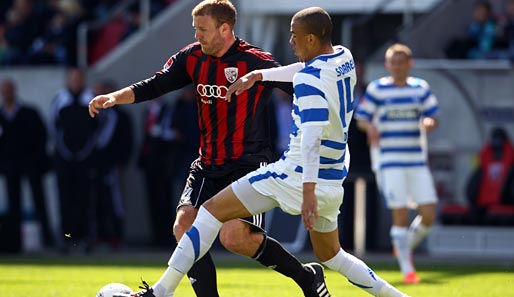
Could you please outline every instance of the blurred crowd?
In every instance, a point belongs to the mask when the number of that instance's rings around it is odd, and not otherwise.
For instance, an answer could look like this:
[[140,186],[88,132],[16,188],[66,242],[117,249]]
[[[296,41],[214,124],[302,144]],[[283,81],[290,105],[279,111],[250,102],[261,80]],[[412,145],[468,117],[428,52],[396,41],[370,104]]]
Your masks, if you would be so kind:
[[514,0],[506,0],[502,2],[502,6],[499,13],[495,13],[492,5],[489,1],[483,0],[475,2],[472,16],[472,20],[466,31],[452,39],[446,47],[446,54],[448,58],[455,59],[509,59],[514,60]]
[[[89,58],[92,63],[105,54],[124,38],[131,34],[140,26],[141,16],[138,0],[115,1],[111,0],[1,0],[0,5],[0,65],[56,65],[75,66],[77,62],[77,28],[81,22],[95,22],[99,24],[89,35]],[[175,0],[150,0],[150,16],[153,16]]]
[[[101,242],[115,249],[121,244],[123,237],[125,212],[123,198],[123,173],[130,164],[133,154],[137,155],[137,164],[144,176],[147,198],[150,215],[154,240],[168,238],[168,242],[153,242],[158,245],[170,246],[173,242],[171,228],[162,229],[172,224],[177,190],[171,189],[177,179],[184,180],[190,164],[197,156],[199,141],[194,89],[185,90],[174,98],[160,98],[147,105],[145,127],[133,127],[131,116],[120,107],[106,110],[92,120],[88,113],[88,103],[96,95],[108,93],[116,89],[116,84],[109,80],[97,81],[88,86],[83,72],[75,67],[68,70],[66,87],[56,91],[47,124],[37,109],[28,105],[18,96],[16,83],[8,78],[0,81],[0,176],[5,182],[5,193],[0,193],[7,201],[7,208],[0,211],[0,237],[9,239],[0,243],[0,252],[19,252],[22,248],[22,223],[28,219],[27,210],[22,204],[22,181],[28,181],[34,211],[29,216],[41,225],[42,245],[58,248],[63,252],[69,252],[75,249],[88,252]],[[48,198],[44,196],[49,192],[58,194],[58,228],[53,227],[49,219]],[[50,172],[55,175],[54,191],[48,191],[44,178]],[[143,142],[140,146],[134,143],[134,134],[141,131]],[[55,233],[66,235],[56,237]]]
[[[8,78],[0,81],[0,178],[5,181],[5,192],[0,193],[7,201],[7,209],[0,210],[0,238],[10,238],[0,244],[0,252],[20,252],[23,248],[22,227],[24,221],[31,220],[39,223],[42,245],[67,253],[76,251],[89,252],[100,246],[116,249],[123,243],[126,214],[124,198],[124,176],[130,166],[137,167],[143,178],[144,196],[140,198],[148,209],[147,217],[151,228],[151,243],[153,247],[170,247],[175,244],[171,226],[174,219],[176,206],[191,163],[198,156],[199,136],[196,101],[196,90],[191,86],[170,98],[161,97],[145,104],[144,123],[143,127],[134,127],[132,116],[119,106],[102,111],[97,117],[91,118],[88,113],[88,103],[94,96],[111,92],[118,88],[114,81],[104,80],[87,83],[84,72],[77,68],[70,68],[67,73],[66,87],[56,91],[48,117],[43,117],[37,109],[25,103],[23,98],[19,98],[15,82]],[[272,130],[275,134],[275,154],[277,160],[288,145],[284,141],[288,136],[292,122],[290,114],[292,98],[278,90],[270,102],[276,111],[276,116],[272,118]],[[57,226],[52,226],[52,221],[49,217],[50,209],[48,193],[57,193]],[[24,181],[27,181],[33,212],[28,213],[22,201]],[[55,183],[45,183],[45,178],[50,172],[55,178]],[[141,143],[134,143],[134,133],[141,133]],[[45,186],[55,187],[51,192]]]
[[[134,32],[141,26],[142,18],[139,0],[116,1],[112,0],[5,0],[0,2],[0,65],[54,65],[77,66],[77,31],[79,24],[86,22],[93,24],[87,36],[88,42],[87,59],[89,64],[93,64],[114,48],[125,38]],[[472,20],[465,31],[450,40],[445,49],[446,57],[452,59],[514,59],[514,0],[495,1],[495,7],[488,0],[477,0],[474,5]],[[150,19],[176,0],[150,0]]]

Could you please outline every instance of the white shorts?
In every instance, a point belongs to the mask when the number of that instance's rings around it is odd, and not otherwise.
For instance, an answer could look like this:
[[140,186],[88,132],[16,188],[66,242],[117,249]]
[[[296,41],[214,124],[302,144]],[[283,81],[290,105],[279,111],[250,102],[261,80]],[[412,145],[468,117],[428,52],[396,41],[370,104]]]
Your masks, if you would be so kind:
[[437,202],[437,198],[432,177],[427,166],[423,166],[419,167],[391,168],[379,169],[377,180],[380,190],[386,201],[388,208],[392,208],[417,207],[417,205],[431,204]]
[[[260,168],[248,174],[232,184],[232,188],[235,194],[241,202],[251,214],[255,214],[267,211],[275,207],[279,207],[284,211],[293,215],[300,215],[303,199],[302,188],[301,173],[295,172],[293,166],[287,164],[287,161],[281,160]],[[342,204],[344,192],[342,185],[335,184],[321,184],[317,183],[315,191],[318,203],[318,219],[314,223],[314,230],[321,232],[330,232],[336,230],[337,226],[337,218],[340,206]]]

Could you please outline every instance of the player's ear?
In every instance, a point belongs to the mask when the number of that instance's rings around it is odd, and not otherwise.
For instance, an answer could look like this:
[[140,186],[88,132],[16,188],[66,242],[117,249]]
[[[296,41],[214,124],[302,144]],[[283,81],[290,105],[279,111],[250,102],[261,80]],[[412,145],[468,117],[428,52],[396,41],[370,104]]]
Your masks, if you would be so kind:
[[231,31],[230,27],[227,23],[223,23],[220,27],[220,32],[222,33],[226,33]]
[[315,38],[314,34],[309,34],[309,42],[311,46],[315,43]]

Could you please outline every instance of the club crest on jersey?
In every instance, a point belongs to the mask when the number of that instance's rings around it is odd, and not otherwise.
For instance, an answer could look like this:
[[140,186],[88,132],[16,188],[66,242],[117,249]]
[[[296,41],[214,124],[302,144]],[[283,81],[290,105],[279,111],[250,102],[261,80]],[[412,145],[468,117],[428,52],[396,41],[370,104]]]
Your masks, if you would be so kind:
[[238,68],[236,67],[228,67],[224,69],[224,71],[226,78],[230,83],[234,83],[236,80],[238,76]]

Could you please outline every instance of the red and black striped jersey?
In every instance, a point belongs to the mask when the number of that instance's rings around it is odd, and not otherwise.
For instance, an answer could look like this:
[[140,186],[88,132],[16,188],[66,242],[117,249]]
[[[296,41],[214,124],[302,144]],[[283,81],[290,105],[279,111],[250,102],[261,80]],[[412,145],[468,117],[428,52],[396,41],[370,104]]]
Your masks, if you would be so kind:
[[221,165],[238,161],[257,159],[261,161],[269,161],[271,148],[270,117],[274,115],[270,109],[269,99],[273,88],[278,87],[292,95],[292,85],[288,83],[259,82],[249,90],[237,96],[233,97],[231,102],[227,102],[224,98],[228,87],[240,77],[253,70],[280,66],[270,54],[240,39],[236,39],[233,45],[222,57],[218,58],[204,54],[198,42],[188,45],[169,59],[162,69],[150,78],[139,82],[131,86],[135,94],[135,101],[139,102],[152,99],[174,90],[181,88],[192,83],[196,88],[196,97],[198,112],[198,122],[200,130],[200,156],[203,163],[210,165]]

